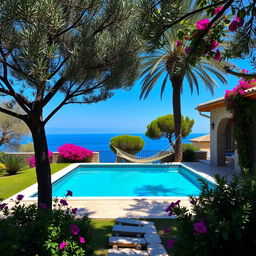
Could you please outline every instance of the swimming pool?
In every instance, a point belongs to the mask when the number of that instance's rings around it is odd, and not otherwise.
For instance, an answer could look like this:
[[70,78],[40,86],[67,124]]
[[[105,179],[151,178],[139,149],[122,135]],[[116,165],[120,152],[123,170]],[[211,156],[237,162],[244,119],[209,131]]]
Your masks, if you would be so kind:
[[[92,165],[88,164],[83,164],[72,170],[62,177],[56,180],[53,184],[53,197],[61,197],[65,195],[67,190],[72,190],[74,197],[167,197],[182,197],[190,195],[198,196],[200,192],[200,182],[197,180],[202,177],[181,165],[170,165],[152,164],[148,165],[138,164],[110,164],[106,165],[102,164],[96,164]],[[211,187],[215,187],[213,183],[208,181]]]

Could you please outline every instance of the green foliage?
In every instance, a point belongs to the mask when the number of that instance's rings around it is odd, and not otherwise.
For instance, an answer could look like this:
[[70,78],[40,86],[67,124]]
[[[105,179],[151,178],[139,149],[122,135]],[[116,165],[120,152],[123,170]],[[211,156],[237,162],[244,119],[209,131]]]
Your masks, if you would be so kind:
[[183,154],[183,161],[186,162],[191,162],[195,161],[195,152],[199,150],[199,148],[195,146],[190,143],[184,143],[186,144],[182,144]]
[[[216,177],[217,185],[214,190],[202,179],[202,191],[199,197],[191,197],[191,202],[192,212],[185,207],[180,207],[177,205],[172,209],[177,218],[177,238],[173,248],[173,252],[175,256],[189,256],[193,255],[202,256],[228,255],[239,256],[249,256],[256,251],[255,233],[256,225],[255,217],[256,211],[256,182],[254,177],[235,177],[229,182],[224,178]],[[202,233],[195,230],[197,223],[202,224],[205,228]]]
[[120,135],[122,136],[118,136],[111,138],[110,143],[110,147],[113,152],[116,152],[112,145],[126,152],[131,154],[135,154],[142,150],[144,146],[144,142],[142,138],[138,136],[124,135]]
[[13,155],[4,155],[0,157],[0,163],[4,164],[3,170],[5,170],[8,174],[13,175],[22,170],[27,164],[24,158],[22,157],[17,156]]
[[[175,131],[174,128],[174,118],[172,114],[167,114],[169,115],[162,116],[153,121],[147,126],[147,130],[145,134],[148,137],[152,139],[159,139],[163,137],[167,138],[171,144]],[[191,119],[191,120],[187,117],[184,118],[182,115],[181,119],[182,137],[187,137],[191,131],[195,120]]]
[[[54,202],[55,206],[52,212],[45,209],[40,209],[34,204],[26,206],[22,204],[16,199],[14,207],[9,210],[4,206],[2,210],[3,216],[0,217],[0,255],[9,256],[15,256],[19,255],[28,256],[36,255],[49,256],[67,256],[71,255],[84,256],[89,256],[93,255],[92,246],[90,242],[90,236],[92,231],[90,222],[87,216],[76,218],[76,215],[71,213],[71,208],[62,209],[60,201],[57,198]],[[77,225],[80,229],[79,234],[71,234],[70,227],[71,223]],[[60,245],[64,240],[67,244],[64,249],[60,249]],[[85,243],[80,243],[80,236],[85,239]]]
[[21,144],[19,147],[19,152],[34,152],[34,144],[32,143],[28,143],[26,144]]
[[199,151],[200,149],[200,148],[196,146],[191,143],[185,143],[181,145],[183,146],[182,147],[183,151],[187,150],[190,149],[188,150],[193,150],[195,153],[195,151]]
[[255,101],[244,97],[240,94],[236,94],[236,95],[228,97],[227,96],[225,100],[227,105],[227,109],[233,114],[233,118],[234,134],[236,141],[236,145],[238,154],[239,164],[242,170],[245,172],[252,170],[254,163],[254,159],[252,153],[252,139],[251,134],[254,133],[253,119],[255,115],[256,105]]
[[[19,119],[0,112],[0,145],[3,149],[16,150],[17,150],[23,137],[29,135],[29,131],[28,128],[24,122]],[[18,106],[8,102],[9,103],[1,104],[1,107],[20,113],[23,111]]]

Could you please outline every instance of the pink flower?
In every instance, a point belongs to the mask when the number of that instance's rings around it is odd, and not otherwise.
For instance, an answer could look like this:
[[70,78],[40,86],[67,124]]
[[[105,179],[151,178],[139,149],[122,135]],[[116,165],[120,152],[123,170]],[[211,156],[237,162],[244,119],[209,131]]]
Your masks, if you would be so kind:
[[176,47],[179,47],[181,44],[181,40],[178,40],[176,44]]
[[24,198],[24,195],[18,194],[20,195],[17,195],[16,199],[20,201]]
[[71,233],[75,235],[77,235],[80,231],[79,225],[78,227],[76,224],[71,224],[69,227]]
[[68,204],[66,200],[65,199],[61,199],[60,202],[63,206],[67,206]]
[[214,11],[215,15],[218,15],[220,11],[221,12],[223,8],[223,6],[220,6],[216,8],[215,9]]
[[205,234],[209,232],[208,231],[206,226],[204,222],[198,222],[194,223],[194,229],[197,233],[201,234]]
[[66,198],[68,196],[72,196],[73,194],[74,193],[70,190],[67,190]]
[[67,245],[68,244],[64,241],[59,244],[59,248],[60,250],[64,249]]
[[0,204],[0,210],[8,209],[8,205],[7,207],[8,204],[7,203],[4,203]]
[[180,206],[180,204],[181,200],[176,200],[178,201],[174,202],[174,206]]
[[72,214],[76,214],[77,210],[77,208],[72,208],[71,211]]
[[215,48],[220,45],[219,44],[216,40],[215,40],[214,39],[211,43],[211,50],[217,49]]
[[79,146],[77,146],[73,144],[65,144],[58,148],[59,154],[64,158],[68,160],[75,161],[79,161],[84,160],[87,158],[92,156],[93,154],[93,152],[89,150]]
[[196,200],[192,199],[191,198],[190,202],[193,206],[194,205],[196,204]]
[[210,22],[211,21],[207,19],[203,19],[201,20],[196,23],[196,27],[200,30],[206,30]]
[[163,228],[163,230],[164,234],[168,234],[170,232],[170,228],[168,227],[167,227]]
[[189,40],[190,38],[187,34],[184,38],[185,40]]
[[221,55],[219,50],[217,48],[216,53],[213,59],[217,61],[221,60]]
[[[28,162],[29,166],[32,168],[36,166],[36,163],[35,156],[34,156],[30,158],[29,157]],[[50,162],[52,162],[53,154],[51,151],[48,151],[48,157]]]
[[172,248],[174,245],[176,241],[177,240],[172,239],[168,239],[170,240],[167,240],[167,246],[168,248]]
[[85,241],[85,238],[81,236],[79,236],[79,240],[81,244],[82,242],[84,245]]
[[238,28],[243,26],[244,22],[244,20],[239,18],[240,17],[236,17],[230,24],[229,26],[229,30],[232,32],[233,32]]
[[45,203],[40,203],[40,208],[43,209],[47,209],[47,204]]
[[191,49],[190,47],[185,47],[185,53],[188,54],[189,54],[189,53]]
[[244,69],[242,69],[242,72],[246,74],[250,73],[249,72],[248,70]]

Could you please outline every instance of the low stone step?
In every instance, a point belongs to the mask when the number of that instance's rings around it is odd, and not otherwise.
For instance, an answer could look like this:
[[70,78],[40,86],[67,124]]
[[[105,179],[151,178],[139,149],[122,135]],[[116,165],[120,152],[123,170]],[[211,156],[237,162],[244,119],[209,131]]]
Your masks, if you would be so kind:
[[144,237],[147,243],[150,244],[160,244],[161,242],[160,236],[155,233],[146,233]]
[[147,251],[144,251],[132,249],[109,249],[108,252],[108,256],[148,256],[148,255]]
[[151,256],[168,256],[168,255],[163,245],[161,244],[148,244],[147,249],[148,255]]
[[154,225],[154,222],[146,221],[138,220],[134,219],[122,218],[118,218],[117,220],[116,218],[116,223],[119,224],[124,225],[122,224],[127,225],[127,224],[130,225],[139,226],[150,225]]
[[143,238],[124,237],[123,237],[110,237],[109,240],[109,245],[112,245],[114,249],[114,246],[119,247],[132,247],[137,249],[141,249],[141,247],[146,245],[147,243],[145,239]]
[[129,235],[134,235],[138,237],[140,237],[145,234],[148,233],[156,233],[156,230],[154,226],[146,226],[148,225],[141,227],[135,226],[119,225],[115,225],[114,227],[113,225],[113,230],[112,230],[115,235],[115,236],[119,236],[124,234]]

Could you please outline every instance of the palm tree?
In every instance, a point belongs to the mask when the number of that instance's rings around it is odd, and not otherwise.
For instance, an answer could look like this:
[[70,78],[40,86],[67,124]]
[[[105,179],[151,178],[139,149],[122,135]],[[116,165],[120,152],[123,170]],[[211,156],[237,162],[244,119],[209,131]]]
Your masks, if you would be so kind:
[[176,144],[175,145],[175,161],[179,163],[182,159],[181,116],[181,104],[180,100],[183,87],[184,79],[186,78],[192,93],[195,86],[197,93],[199,93],[199,80],[201,80],[206,87],[213,93],[217,83],[209,73],[211,73],[223,83],[227,83],[226,78],[222,75],[223,67],[228,64],[222,61],[221,62],[211,59],[201,58],[197,58],[193,63],[188,65],[184,69],[184,62],[186,58],[185,48],[183,45],[177,46],[178,39],[175,32],[177,32],[175,28],[172,28],[172,31],[167,31],[165,34],[165,41],[162,48],[153,50],[150,54],[142,57],[142,62],[141,77],[143,77],[141,93],[140,98],[147,98],[147,97],[160,78],[164,77],[161,87],[161,98],[163,94],[169,78],[173,89],[173,109],[175,129]]

